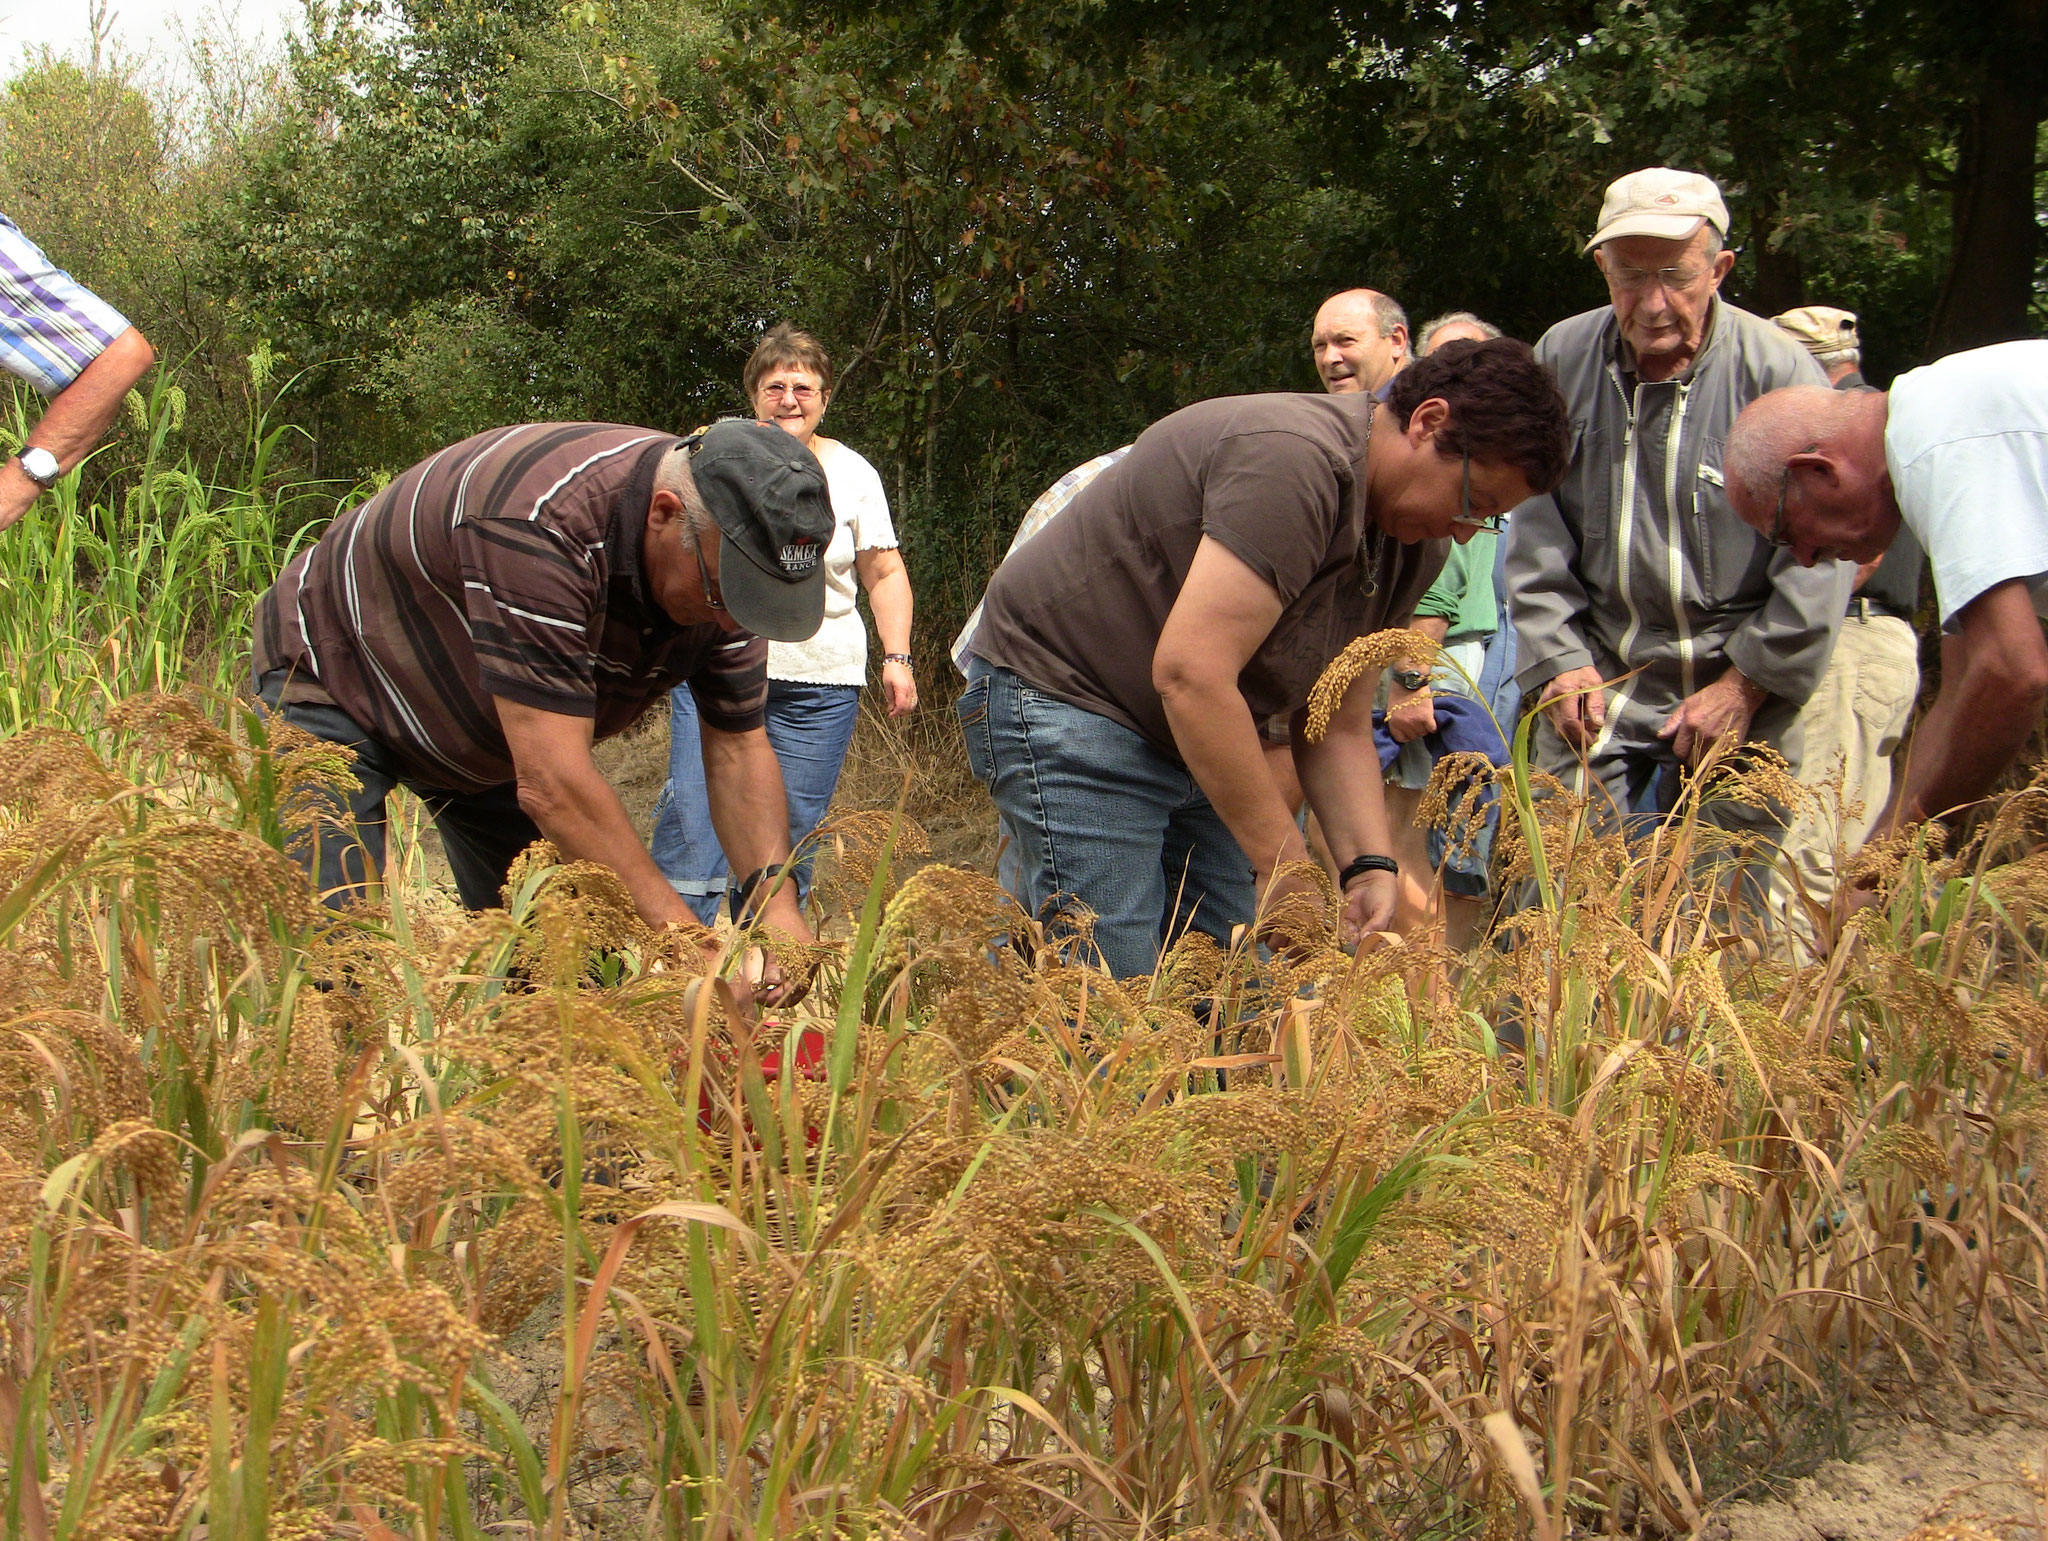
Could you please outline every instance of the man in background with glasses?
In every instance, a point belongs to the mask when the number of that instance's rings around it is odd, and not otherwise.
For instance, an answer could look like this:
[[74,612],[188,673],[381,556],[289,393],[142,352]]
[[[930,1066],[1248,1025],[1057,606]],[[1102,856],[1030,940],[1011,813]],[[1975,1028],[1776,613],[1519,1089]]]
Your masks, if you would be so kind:
[[[1510,604],[1518,634],[1518,683],[1545,711],[1533,737],[1538,765],[1594,799],[1596,818],[1662,813],[1674,798],[1680,775],[1724,735],[1772,745],[1800,767],[1795,719],[1823,672],[1843,617],[1854,569],[1839,563],[1809,570],[1772,548],[1732,512],[1723,493],[1719,448],[1742,407],[1776,386],[1826,383],[1809,353],[1773,325],[1722,300],[1717,293],[1736,260],[1724,244],[1730,221],[1719,189],[1705,176],[1661,167],[1631,173],[1608,187],[1590,250],[1606,283],[1611,303],[1551,327],[1536,352],[1557,371],[1574,422],[1573,466],[1559,489],[1515,509],[1507,536]],[[1776,840],[1782,816],[1722,801],[1713,806],[1716,821]]]

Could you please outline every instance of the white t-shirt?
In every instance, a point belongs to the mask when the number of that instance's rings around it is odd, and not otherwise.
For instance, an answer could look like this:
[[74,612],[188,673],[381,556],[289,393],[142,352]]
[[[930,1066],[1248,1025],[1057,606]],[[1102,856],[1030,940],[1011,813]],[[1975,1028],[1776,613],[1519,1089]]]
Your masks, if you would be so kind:
[[2007,343],[1958,353],[1898,377],[1889,393],[1885,442],[1887,465],[1904,522],[1920,540],[1932,566],[1943,625],[1969,603],[1999,583],[2017,579],[2029,582],[2037,612],[2048,615],[2048,340]]
[[867,630],[856,604],[857,591],[856,552],[898,547],[881,479],[869,462],[839,441],[818,437],[810,445],[825,473],[836,525],[825,554],[826,596],[823,622],[817,633],[807,642],[769,644],[768,678],[795,683],[864,685],[867,672]]

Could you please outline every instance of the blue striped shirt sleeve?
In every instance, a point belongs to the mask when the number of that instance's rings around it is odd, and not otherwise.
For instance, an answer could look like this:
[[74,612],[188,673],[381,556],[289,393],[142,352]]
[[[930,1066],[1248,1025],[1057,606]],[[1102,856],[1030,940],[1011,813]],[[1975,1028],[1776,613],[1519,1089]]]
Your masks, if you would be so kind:
[[61,393],[130,324],[119,312],[56,266],[12,221],[0,214],[0,365],[26,380],[49,397]]

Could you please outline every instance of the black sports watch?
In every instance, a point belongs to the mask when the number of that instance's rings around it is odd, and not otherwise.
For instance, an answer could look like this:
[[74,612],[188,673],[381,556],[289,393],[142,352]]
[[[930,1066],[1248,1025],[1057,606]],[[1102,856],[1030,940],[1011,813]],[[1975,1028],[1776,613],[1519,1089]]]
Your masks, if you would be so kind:
[[60,463],[51,451],[41,447],[27,447],[15,457],[16,462],[30,479],[46,490],[54,486],[61,474]]
[[1430,671],[1407,668],[1396,668],[1391,671],[1394,681],[1403,689],[1410,692],[1420,691],[1430,684],[1432,676]]

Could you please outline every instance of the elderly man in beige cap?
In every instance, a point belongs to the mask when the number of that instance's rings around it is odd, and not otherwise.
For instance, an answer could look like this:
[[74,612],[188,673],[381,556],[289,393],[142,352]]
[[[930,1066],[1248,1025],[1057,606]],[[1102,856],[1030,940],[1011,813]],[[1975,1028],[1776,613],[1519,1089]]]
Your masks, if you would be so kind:
[[[1546,710],[1534,736],[1537,763],[1594,798],[1597,818],[1668,810],[1680,773],[1724,736],[1770,744],[1799,762],[1792,725],[1826,666],[1848,600],[1852,568],[1842,563],[1809,570],[1772,548],[1730,510],[1721,488],[1720,445],[1744,404],[1777,386],[1826,383],[1812,357],[1779,329],[1717,297],[1735,259],[1723,246],[1730,219],[1717,186],[1704,175],[1651,167],[1610,185],[1588,247],[1607,283],[1611,304],[1554,325],[1537,346],[1538,356],[1556,370],[1577,431],[1573,466],[1560,488],[1517,509],[1507,525],[1507,568],[1521,687]],[[1783,816],[1723,803],[1713,817],[1775,841]]]
[[[1797,937],[1812,937],[1811,917],[1834,898],[1839,857],[1860,847],[1888,801],[1893,757],[1907,728],[1919,688],[1919,639],[1914,629],[1925,559],[1916,537],[1903,527],[1884,557],[1857,565],[1854,593],[1828,667],[1802,713],[1799,725],[1810,779],[1841,785],[1796,815],[1784,843],[1785,860],[1774,875],[1773,898]],[[1837,392],[1870,392],[1862,374],[1858,318],[1852,311],[1811,304],[1773,317],[1774,323],[1809,350]]]

